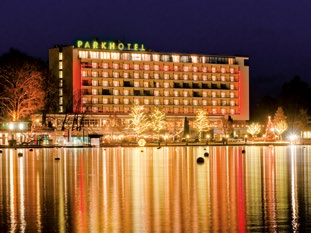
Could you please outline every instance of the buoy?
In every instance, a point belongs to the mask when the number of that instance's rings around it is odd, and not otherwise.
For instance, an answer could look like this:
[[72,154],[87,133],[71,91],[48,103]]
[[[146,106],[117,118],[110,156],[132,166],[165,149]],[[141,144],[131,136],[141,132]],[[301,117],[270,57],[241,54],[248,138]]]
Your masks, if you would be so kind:
[[204,157],[208,157],[209,155],[208,151],[207,153],[206,151],[204,154]]
[[245,152],[245,150],[242,150],[243,155]]
[[60,158],[58,157],[56,157],[55,160],[60,160]]
[[0,150],[0,153],[2,153],[2,150]]
[[144,152],[142,149],[141,152]]
[[23,156],[23,154],[24,153],[20,152],[19,151],[18,156],[22,157],[20,156]]
[[29,151],[33,151],[32,147]]
[[198,159],[197,157],[197,163],[204,163],[204,158],[203,157],[199,157]]
[[160,149],[162,147],[157,147],[157,149]]

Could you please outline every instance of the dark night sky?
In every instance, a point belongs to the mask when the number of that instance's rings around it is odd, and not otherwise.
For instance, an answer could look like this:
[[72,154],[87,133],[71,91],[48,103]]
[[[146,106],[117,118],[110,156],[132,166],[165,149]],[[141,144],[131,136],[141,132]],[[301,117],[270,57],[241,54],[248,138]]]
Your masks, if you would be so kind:
[[261,95],[267,93],[284,82],[298,75],[304,80],[311,84],[311,0],[262,0],[258,1],[244,0],[190,0],[171,1],[167,0],[140,0],[136,1],[122,0],[107,1],[103,0],[34,0],[30,1],[10,0],[1,0],[0,29],[1,42],[0,47],[0,55],[6,52],[12,47],[27,53],[32,56],[42,58],[47,60],[49,48],[57,44],[72,44],[77,39],[90,39],[94,38],[118,40],[125,42],[131,42],[144,43],[145,47],[157,51],[201,53],[206,54],[233,55],[246,55],[250,57],[250,75],[251,85],[256,87],[252,92],[252,96]]

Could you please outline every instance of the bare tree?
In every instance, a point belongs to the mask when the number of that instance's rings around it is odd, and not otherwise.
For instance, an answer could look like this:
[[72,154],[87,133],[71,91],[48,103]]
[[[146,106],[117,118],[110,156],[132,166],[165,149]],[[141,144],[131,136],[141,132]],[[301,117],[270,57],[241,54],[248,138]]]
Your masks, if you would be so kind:
[[44,103],[43,76],[38,61],[16,50],[11,49],[10,52],[0,57],[0,103],[5,111],[7,116],[11,118],[13,121],[17,121],[21,119],[26,119],[31,114],[37,112],[43,108]]
[[136,136],[136,140],[138,140],[138,138],[143,132],[147,130],[150,124],[149,121],[148,117],[144,111],[144,107],[139,105],[134,104],[131,109],[130,118],[131,116],[129,127],[131,129],[135,132]]
[[158,107],[155,107],[153,111],[150,116],[151,124],[151,126],[154,132],[156,132],[158,139],[159,141],[160,139],[160,133],[165,127],[167,123],[166,120],[166,116],[165,112],[160,110]]

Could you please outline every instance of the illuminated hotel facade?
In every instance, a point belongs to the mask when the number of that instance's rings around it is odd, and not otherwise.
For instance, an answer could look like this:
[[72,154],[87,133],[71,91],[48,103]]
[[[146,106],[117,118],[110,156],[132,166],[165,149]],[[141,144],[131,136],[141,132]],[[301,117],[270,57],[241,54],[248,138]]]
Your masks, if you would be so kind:
[[143,44],[135,44],[116,42],[94,41],[77,41],[75,45],[67,46],[57,46],[49,50],[49,68],[59,81],[59,114],[68,112],[68,105],[72,112],[78,111],[85,112],[94,116],[108,116],[113,114],[125,118],[129,113],[133,104],[143,105],[147,113],[152,111],[156,105],[165,112],[168,119],[173,116],[194,118],[197,110],[204,109],[212,119],[230,115],[234,120],[241,121],[249,120],[249,74],[248,57],[240,56],[221,56],[148,51]]

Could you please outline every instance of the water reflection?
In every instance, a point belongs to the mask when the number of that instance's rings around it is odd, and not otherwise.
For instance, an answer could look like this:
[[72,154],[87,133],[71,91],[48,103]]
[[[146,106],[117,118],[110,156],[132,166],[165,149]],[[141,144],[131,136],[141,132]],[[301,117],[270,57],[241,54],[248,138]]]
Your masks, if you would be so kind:
[[[259,147],[253,146],[247,147],[216,146],[212,147],[195,147],[127,148],[47,149],[21,150],[5,149],[0,155],[0,172],[1,176],[0,193],[0,232],[149,232],[218,232],[306,231],[311,229],[311,184],[311,162],[310,157],[311,147],[296,146],[282,147]],[[196,159],[207,151],[209,155],[203,164],[197,164]]]

